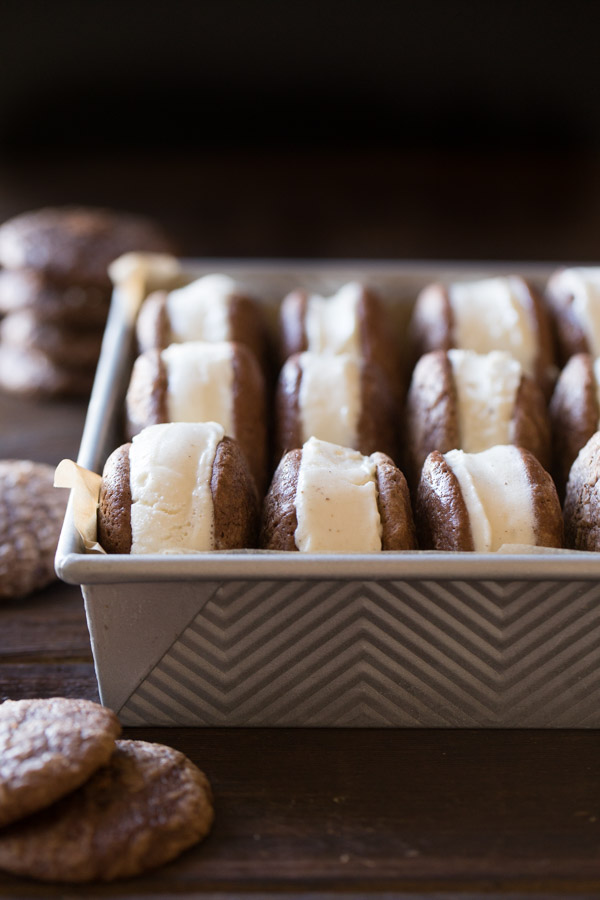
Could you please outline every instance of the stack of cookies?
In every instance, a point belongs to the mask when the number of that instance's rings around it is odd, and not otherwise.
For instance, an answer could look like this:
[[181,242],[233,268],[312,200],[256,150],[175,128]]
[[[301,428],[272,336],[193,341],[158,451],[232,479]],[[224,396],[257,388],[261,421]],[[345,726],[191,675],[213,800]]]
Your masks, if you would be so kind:
[[65,493],[54,488],[54,467],[46,464],[23,460],[0,460],[0,600],[23,597],[44,587],[55,579],[54,559],[66,506]]
[[129,251],[172,252],[172,245],[160,227],[146,219],[103,209],[67,207],[44,209],[19,215],[0,226],[0,315],[5,315],[0,324],[0,390],[35,396],[86,395],[91,388],[111,296],[111,283],[106,268],[118,256]]
[[94,880],[106,881],[136,875],[171,860],[207,835],[213,820],[212,794],[207,777],[182,753],[167,746],[135,740],[118,740],[122,727],[113,712],[90,701],[60,698],[5,701],[0,707],[0,869],[45,881],[84,882]]

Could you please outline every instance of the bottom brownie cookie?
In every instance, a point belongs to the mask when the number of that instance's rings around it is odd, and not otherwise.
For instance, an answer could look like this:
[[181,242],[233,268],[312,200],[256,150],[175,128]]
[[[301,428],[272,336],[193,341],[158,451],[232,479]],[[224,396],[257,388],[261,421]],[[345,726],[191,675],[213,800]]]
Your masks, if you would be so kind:
[[0,827],[46,807],[84,783],[96,769],[108,762],[115,749],[115,740],[121,732],[121,726],[112,711],[90,701],[60,698],[8,700],[0,705]]
[[115,750],[109,762],[95,773],[86,784],[44,811],[0,831],[0,868],[12,873],[45,881],[81,882],[94,880],[109,881],[138,874],[166,863],[207,835],[213,820],[212,795],[207,777],[180,752],[166,746],[138,741],[117,741]]

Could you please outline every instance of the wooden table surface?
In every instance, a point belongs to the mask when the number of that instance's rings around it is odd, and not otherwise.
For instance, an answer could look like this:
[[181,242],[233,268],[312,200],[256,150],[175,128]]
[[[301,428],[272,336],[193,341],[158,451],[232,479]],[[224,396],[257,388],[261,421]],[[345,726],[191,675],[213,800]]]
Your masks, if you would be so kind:
[[[461,897],[483,891],[543,892],[583,892],[595,897],[600,891],[600,735],[597,731],[350,730],[127,728],[126,736],[164,742],[182,750],[210,776],[216,796],[216,823],[208,840],[157,872],[123,883],[60,889],[60,896],[105,896],[190,895],[200,892],[234,895],[251,891],[319,895],[326,893],[422,892],[430,896],[450,891]],[[0,698],[59,696],[98,698],[80,589],[58,583],[29,598],[0,606]],[[76,452],[85,409],[83,403],[30,404],[0,395],[0,457],[28,457],[53,463]],[[59,889],[0,875],[0,896],[54,896]]]
[[[600,735],[597,731],[193,729],[127,729],[126,736],[165,742],[187,753],[209,775],[215,791],[216,821],[209,839],[158,871],[126,882],[78,887],[48,886],[0,875],[0,896],[29,897],[242,895],[268,893],[272,896],[383,895],[474,897],[481,895],[599,896],[600,892]],[[98,699],[80,589],[57,583],[27,599],[0,606],[0,694],[2,699],[60,695]],[[0,395],[0,457],[32,458],[53,463],[76,454],[85,410],[81,402],[35,403]],[[573,226],[567,233],[547,222],[548,200],[536,214],[524,212],[527,227],[509,239],[510,201],[502,201],[497,256],[534,257],[592,258],[593,237],[575,211],[579,195],[568,199],[566,188],[556,203]],[[425,212],[416,217],[421,242],[397,213],[378,217],[372,211],[348,233],[347,248],[358,255],[371,255],[378,233],[385,234],[380,255],[393,255],[394,247],[414,255],[468,256],[469,231],[462,231],[453,244],[437,221],[427,235]],[[267,223],[259,217],[260,240],[244,220],[237,233],[218,219],[215,228],[187,225],[199,251],[268,254],[269,238],[276,252],[336,252],[344,233],[331,237],[331,224],[315,218],[320,235],[329,234],[329,244],[296,243],[292,226],[277,242],[277,226],[283,219],[281,211]],[[4,200],[3,217],[25,207],[55,202],[68,179],[67,166],[55,166],[53,180],[41,169],[33,181],[17,165]],[[542,180],[558,182],[550,164],[530,170],[533,187],[521,169],[518,181],[529,197]],[[70,171],[83,202],[94,202],[93,179],[76,169]],[[140,173],[118,179],[111,168],[118,187],[135,186],[122,204],[135,208]],[[547,255],[540,253],[542,238],[519,244],[518,237],[530,233],[534,217],[546,239]],[[370,178],[382,191],[383,175],[375,169],[359,183],[364,203]],[[327,165],[317,177],[322,185],[344,176]],[[403,178],[391,164],[393,197],[402,194]],[[213,178],[207,186],[208,206],[215,201],[220,181]],[[423,191],[428,171],[438,171],[423,160],[418,167]],[[479,256],[486,256],[490,235],[477,237]],[[410,211],[418,209],[417,193],[407,193]],[[477,206],[479,187],[475,182],[469,201]],[[294,197],[307,218],[298,184]],[[458,187],[444,187],[449,204]],[[562,173],[566,185],[580,176]],[[599,206],[597,189],[589,202]],[[245,181],[236,169],[236,185]],[[583,238],[576,246],[573,230]]]

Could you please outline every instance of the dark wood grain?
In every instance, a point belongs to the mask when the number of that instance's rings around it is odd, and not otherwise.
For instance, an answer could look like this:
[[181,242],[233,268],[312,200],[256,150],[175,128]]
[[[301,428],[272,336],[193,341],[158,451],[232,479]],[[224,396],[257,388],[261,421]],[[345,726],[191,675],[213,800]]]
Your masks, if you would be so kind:
[[90,641],[83,611],[83,602],[80,589],[57,582],[32,597],[4,602],[0,607],[0,664],[34,661],[42,659],[49,662],[65,659],[91,661]]
[[[182,750],[207,772],[215,789],[217,817],[210,839],[171,864],[130,884],[136,895],[254,890],[275,891],[478,891],[499,889],[519,892],[600,891],[600,815],[598,739],[596,732],[529,732],[388,730],[129,729],[127,736],[167,743]],[[128,889],[123,884],[93,887],[93,895],[112,896]],[[13,886],[14,879],[0,880],[0,890]],[[36,896],[50,896],[51,889],[36,889]]]
[[98,700],[98,694],[92,662],[73,662],[67,661],[50,663],[42,657],[40,661],[0,664],[0,696],[2,700],[27,698],[60,696]]
[[48,401],[17,397],[0,392],[0,458],[26,458],[55,465],[64,457],[76,455],[78,448],[85,415],[86,403],[81,401],[58,400]]

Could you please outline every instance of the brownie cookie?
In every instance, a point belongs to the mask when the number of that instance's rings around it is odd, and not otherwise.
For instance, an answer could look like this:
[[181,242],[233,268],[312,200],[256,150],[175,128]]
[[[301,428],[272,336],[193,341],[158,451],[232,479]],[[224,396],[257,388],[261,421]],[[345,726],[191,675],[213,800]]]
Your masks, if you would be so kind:
[[443,453],[452,449],[462,449],[470,453],[479,452],[499,444],[515,444],[531,451],[546,469],[551,465],[550,427],[544,395],[538,384],[524,373],[521,364],[508,353],[500,351],[480,354],[467,350],[438,350],[425,354],[415,366],[407,397],[406,411],[409,469],[412,484],[417,484],[425,458],[435,449]]
[[578,550],[599,552],[600,545],[600,432],[595,432],[580,451],[572,465],[567,483],[564,507],[565,539],[567,547]]
[[264,378],[255,357],[245,345],[228,342],[211,343],[201,342],[188,342],[180,344],[172,344],[164,350],[148,350],[135,361],[126,398],[127,437],[131,437],[149,425],[158,423],[216,421],[223,426],[227,435],[236,439],[245,454],[260,493],[264,493],[267,471],[267,438],[266,405]]
[[312,436],[328,442],[358,450],[365,456],[379,450],[395,460],[398,456],[398,413],[396,403],[387,379],[381,369],[374,363],[346,354],[334,356],[306,352],[290,357],[282,368],[277,385],[275,403],[275,451],[277,460],[286,450],[300,447]]
[[100,287],[92,285],[56,285],[41,272],[33,270],[12,270],[6,269],[0,271],[0,315],[26,310],[40,323],[49,323],[59,327],[74,328],[102,329],[107,318],[112,292],[110,287]]
[[67,496],[53,487],[54,467],[24,460],[0,460],[0,598],[15,598],[25,596],[44,587],[55,579],[54,558],[67,503]]
[[563,529],[560,504],[552,478],[529,451],[510,445],[500,445],[479,453],[469,454],[461,450],[452,450],[444,454],[434,450],[426,459],[419,484],[415,509],[420,546],[424,549],[455,551],[495,552],[506,544],[554,547],[562,547]]
[[535,379],[549,398],[556,375],[550,322],[544,304],[535,290],[520,276],[491,278],[473,282],[428,285],[419,295],[413,313],[410,329],[416,359],[432,350],[466,349],[484,354],[494,350],[502,350],[510,353],[519,361],[526,375]]
[[114,712],[87,700],[52,698],[13,701],[8,700],[0,705],[0,826],[4,826],[44,808],[80,786],[100,767],[107,763],[114,752],[116,739],[122,730]]
[[574,267],[560,269],[552,275],[547,284],[545,295],[554,328],[556,344],[560,363],[564,365],[573,354],[588,353],[595,357],[600,355],[600,267]]
[[59,284],[85,284],[110,288],[107,266],[116,258],[129,251],[172,252],[174,247],[161,228],[150,219],[110,210],[75,207],[47,208],[21,214],[4,223],[0,228],[0,265],[8,269],[29,269],[43,272],[46,277]]
[[0,868],[12,873],[44,881],[84,882],[93,880],[106,881],[133,876],[165,864],[205,837],[211,828],[214,816],[210,785],[205,775],[182,753],[166,746],[139,741],[118,740],[111,758],[80,788],[42,812],[0,832]]
[[266,362],[266,326],[260,305],[251,297],[230,277],[218,274],[205,276],[177,290],[155,292],[147,297],[139,312],[136,328],[139,351],[143,352],[150,349],[165,349],[169,344],[190,341],[218,342],[229,341],[241,343],[250,348],[263,368]]
[[407,485],[402,473],[385,454],[377,452],[365,457],[356,451],[312,438],[300,449],[292,450],[283,457],[276,471],[264,505],[261,538],[261,547],[265,549],[310,552],[368,552],[384,550],[416,550],[414,526]]
[[294,354],[306,351],[319,354],[350,354],[378,364],[385,373],[396,396],[401,393],[398,352],[392,338],[393,330],[382,301],[375,292],[358,283],[349,283],[339,289],[337,293],[328,298],[302,290],[296,290],[285,297],[280,307],[280,355],[282,362]]
[[554,474],[560,497],[564,495],[564,491],[571,467],[578,453],[600,426],[600,359],[594,360],[589,354],[580,353],[571,357],[558,378],[549,408],[551,421],[555,463]]
[[150,426],[135,436],[132,443],[123,445],[111,454],[104,467],[98,510],[98,542],[109,553],[185,553],[255,547],[257,539],[259,513],[256,489],[244,455],[235,441],[225,436],[223,428],[215,423],[172,423]]
[[27,309],[9,314],[0,322],[0,340],[3,346],[9,345],[17,349],[42,353],[54,364],[71,369],[84,368],[90,371],[95,369],[102,341],[102,331],[92,329],[63,327],[37,320],[36,316]]
[[35,398],[66,396],[83,397],[88,395],[93,384],[95,367],[77,368],[58,365],[46,354],[38,350],[16,346],[3,342],[0,345],[0,390]]

